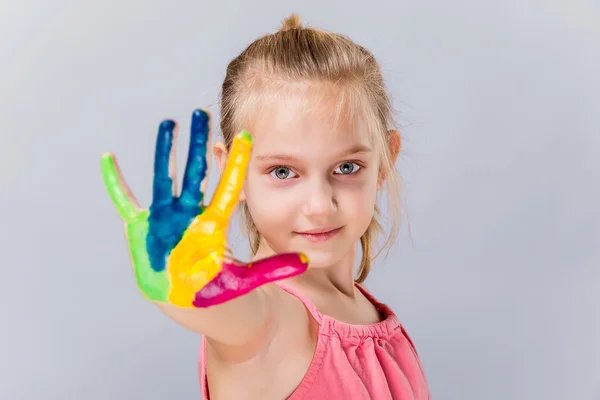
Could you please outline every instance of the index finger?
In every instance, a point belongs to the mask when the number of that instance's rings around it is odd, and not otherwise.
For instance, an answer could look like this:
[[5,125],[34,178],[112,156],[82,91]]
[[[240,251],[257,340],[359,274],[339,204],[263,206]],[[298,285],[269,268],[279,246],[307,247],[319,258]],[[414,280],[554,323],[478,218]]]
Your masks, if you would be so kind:
[[101,170],[106,188],[121,217],[128,222],[134,219],[139,213],[139,207],[131,192],[121,176],[118,165],[113,154],[107,153],[101,157]]
[[251,135],[245,130],[234,137],[232,146],[225,169],[220,180],[212,200],[208,208],[223,219],[227,219],[232,215],[238,200],[246,174],[251,154],[252,140]]

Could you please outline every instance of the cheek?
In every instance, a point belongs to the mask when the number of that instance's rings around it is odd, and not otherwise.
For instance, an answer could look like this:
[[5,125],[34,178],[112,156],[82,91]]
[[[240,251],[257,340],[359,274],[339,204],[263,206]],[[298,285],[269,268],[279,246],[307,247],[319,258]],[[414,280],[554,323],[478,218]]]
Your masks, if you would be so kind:
[[362,205],[362,208],[373,208],[377,195],[377,177],[371,170],[357,179],[355,180],[341,181],[338,186],[338,192],[340,193],[339,200],[344,201],[353,202],[358,206]]
[[377,199],[377,183],[376,179],[365,179],[352,184],[343,184],[339,186],[337,197],[338,206],[346,216],[347,220],[359,229],[366,228],[372,219]]
[[255,224],[260,231],[267,232],[277,231],[281,227],[289,226],[290,219],[294,214],[294,203],[293,199],[287,198],[286,194],[267,185],[263,181],[264,176],[254,176],[249,174],[245,186],[246,202],[251,215]]

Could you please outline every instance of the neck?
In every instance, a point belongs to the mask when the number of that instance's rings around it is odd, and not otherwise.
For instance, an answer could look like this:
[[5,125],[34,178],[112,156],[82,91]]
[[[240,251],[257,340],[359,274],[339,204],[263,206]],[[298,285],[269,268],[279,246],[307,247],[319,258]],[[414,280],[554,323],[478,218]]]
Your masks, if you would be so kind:
[[[354,265],[357,247],[355,244],[351,250],[335,264],[327,266],[321,266],[317,268],[309,268],[304,274],[285,280],[291,285],[321,292],[333,292],[354,298],[355,296]],[[253,258],[258,259],[265,258],[277,254],[263,238],[257,251]]]

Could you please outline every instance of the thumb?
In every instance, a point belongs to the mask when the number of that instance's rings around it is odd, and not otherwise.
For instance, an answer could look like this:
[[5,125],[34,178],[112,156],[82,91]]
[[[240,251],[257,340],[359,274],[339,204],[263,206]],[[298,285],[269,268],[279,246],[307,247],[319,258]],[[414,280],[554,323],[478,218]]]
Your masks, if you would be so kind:
[[308,268],[309,262],[307,256],[301,253],[288,253],[286,254],[281,254],[270,257],[248,264],[247,268],[241,268],[240,277],[250,283],[255,283],[259,286],[271,282],[292,277],[301,274]]
[[277,255],[254,262],[244,266],[226,262],[223,263],[223,269],[218,275],[196,294],[195,299],[193,303],[195,307],[208,307],[226,302],[243,295],[265,284],[299,275],[306,271],[309,265],[307,256],[298,252]]

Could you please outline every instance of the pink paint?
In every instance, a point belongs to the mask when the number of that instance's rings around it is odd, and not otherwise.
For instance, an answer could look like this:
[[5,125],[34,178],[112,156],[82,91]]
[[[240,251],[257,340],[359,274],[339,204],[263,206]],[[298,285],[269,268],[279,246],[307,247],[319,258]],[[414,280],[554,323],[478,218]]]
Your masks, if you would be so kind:
[[193,305],[198,308],[204,308],[220,304],[238,297],[251,291],[262,285],[279,280],[289,278],[303,273],[308,267],[308,260],[300,254],[290,253],[292,254],[282,254],[257,261],[248,265],[240,265],[224,262],[222,271],[210,282],[198,292],[197,291]]

